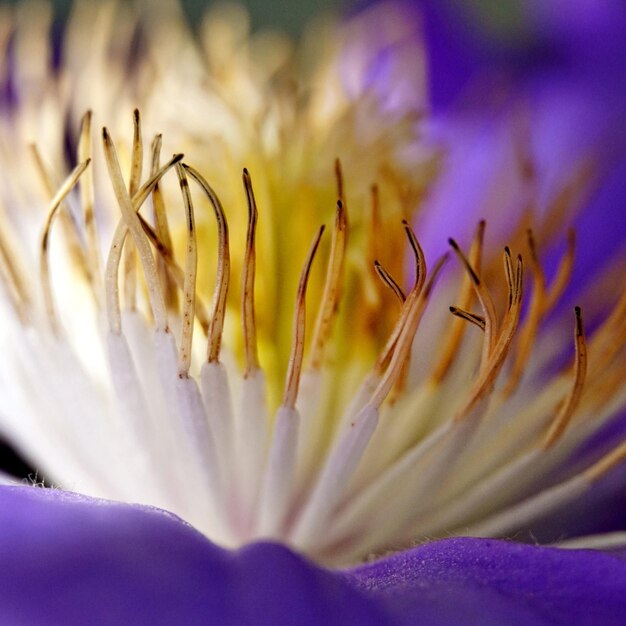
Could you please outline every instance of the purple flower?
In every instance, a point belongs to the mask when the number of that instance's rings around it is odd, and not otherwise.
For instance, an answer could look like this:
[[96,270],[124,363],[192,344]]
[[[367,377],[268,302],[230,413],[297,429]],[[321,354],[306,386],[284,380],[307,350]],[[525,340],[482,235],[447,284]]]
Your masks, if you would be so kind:
[[[26,5],[5,16],[8,94],[0,124],[0,197],[8,208],[0,217],[1,428],[53,487],[0,486],[1,622],[442,624],[489,623],[620,623],[624,610],[623,526],[602,515],[622,486],[626,445],[619,417],[625,407],[626,291],[613,288],[623,266],[616,254],[622,212],[589,223],[584,207],[600,206],[622,159],[621,103],[565,43],[584,36],[596,62],[612,47],[589,35],[585,20],[557,21],[538,4],[529,3],[530,34],[513,46],[474,39],[506,83],[485,79],[486,61],[468,59],[463,88],[452,105],[437,97],[431,112],[422,28],[432,37],[433,14],[394,3],[375,6],[344,23],[321,22],[304,36],[300,48],[276,33],[250,33],[246,12],[234,5],[212,10],[193,38],[175,6],[76,5],[59,57],[51,61],[46,41],[51,15]],[[609,225],[613,239],[600,254],[586,245],[576,223],[600,232]],[[614,27],[614,21],[598,9],[593,23]],[[435,95],[440,49],[432,45]],[[609,75],[617,80],[622,68],[611,62]],[[548,543],[540,547],[495,538]],[[619,181],[607,198],[622,197]]]

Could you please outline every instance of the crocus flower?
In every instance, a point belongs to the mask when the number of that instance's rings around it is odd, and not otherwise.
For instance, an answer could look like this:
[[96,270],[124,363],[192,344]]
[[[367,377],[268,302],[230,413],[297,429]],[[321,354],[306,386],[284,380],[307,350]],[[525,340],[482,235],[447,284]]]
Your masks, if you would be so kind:
[[[534,118],[514,110],[500,116],[473,159],[461,159],[468,144],[449,119],[443,127],[429,113],[425,54],[417,15],[405,5],[379,5],[341,25],[324,20],[298,46],[276,33],[249,34],[245,13],[232,5],[209,13],[196,39],[169,2],[158,8],[78,3],[58,58],[49,57],[49,12],[29,4],[4,17],[5,98],[0,123],[3,209],[0,234],[2,302],[1,428],[55,488],[8,485],[0,489],[0,541],[3,557],[0,614],[5,622],[356,623],[619,623],[624,613],[623,535],[572,538],[576,513],[595,496],[598,509],[608,502],[608,484],[622,484],[626,443],[615,424],[625,404],[626,304],[619,258],[585,291],[575,259],[577,233],[566,226],[598,185],[606,165],[582,142],[566,166],[549,170],[528,139]],[[556,547],[539,548],[496,538],[528,539],[557,515]],[[575,306],[560,305],[568,285],[575,292]],[[444,213],[446,193],[454,194],[455,212]],[[557,249],[555,268],[543,261]]]

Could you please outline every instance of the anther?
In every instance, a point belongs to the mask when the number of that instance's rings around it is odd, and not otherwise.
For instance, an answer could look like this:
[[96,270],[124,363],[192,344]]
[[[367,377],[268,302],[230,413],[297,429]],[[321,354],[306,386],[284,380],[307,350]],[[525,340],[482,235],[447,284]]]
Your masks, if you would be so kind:
[[477,326],[484,332],[485,328],[485,320],[482,316],[475,314],[469,312],[454,306],[450,306],[449,309],[452,314]]
[[406,295],[402,289],[388,271],[376,260],[374,262],[374,267],[377,274],[381,280],[394,294],[402,305],[406,300]]

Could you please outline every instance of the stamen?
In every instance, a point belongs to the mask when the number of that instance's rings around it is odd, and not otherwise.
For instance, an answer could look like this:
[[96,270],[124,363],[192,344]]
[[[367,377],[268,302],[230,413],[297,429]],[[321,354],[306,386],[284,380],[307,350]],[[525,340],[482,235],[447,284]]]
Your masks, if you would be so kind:
[[139,110],[135,109],[133,113],[133,139],[131,157],[131,167],[129,181],[129,193],[132,198],[140,186],[141,175],[143,164],[143,144],[141,130],[141,123]]
[[[83,211],[83,215],[86,237],[86,254],[90,267],[90,274],[93,282],[97,300],[101,297],[101,265],[99,240],[94,212],[94,189],[93,174],[91,169],[87,169],[84,174],[79,186],[80,200]],[[82,118],[77,152],[78,162],[83,162],[92,158],[92,144],[91,131],[92,113],[89,109]]]
[[[469,415],[478,402],[492,386],[500,370],[509,351],[512,339],[516,331],[521,309],[523,270],[522,256],[518,256],[515,276],[507,275],[511,307],[506,311],[502,329],[498,337],[493,350],[487,360],[481,368],[478,377],[471,389],[467,399],[455,416],[455,421],[461,421]],[[489,318],[486,318],[485,334],[489,325]]]
[[[441,350],[441,356],[434,368],[431,380],[436,384],[441,383],[448,372],[456,356],[465,331],[466,325],[459,319],[455,319],[450,326],[445,344]],[[482,219],[478,225],[469,253],[469,262],[478,274],[481,270],[483,241],[486,222]],[[473,298],[473,284],[470,274],[465,271],[457,300],[459,302],[458,309],[466,311],[471,306]]]
[[[59,214],[63,233],[66,239],[70,256],[74,266],[80,270],[88,284],[92,285],[92,279],[89,266],[83,250],[82,243],[79,234],[79,228],[73,213],[61,202]],[[36,145],[31,143],[30,148],[39,174],[45,189],[52,201],[55,197],[56,190],[62,186],[58,184],[47,167]]]
[[541,444],[542,450],[548,450],[557,442],[564,432],[579,404],[585,380],[587,367],[587,353],[584,328],[580,306],[575,307],[575,342],[576,350],[573,385],[569,393],[545,437]]
[[450,238],[449,243],[463,264],[471,280],[474,291],[484,312],[485,320],[485,335],[483,351],[481,362],[481,369],[485,368],[489,358],[495,348],[498,334],[497,319],[495,306],[493,298],[469,261],[463,253],[454,239]]
[[[159,256],[165,263],[168,279],[173,281],[174,285],[182,291],[184,291],[184,271],[173,258],[173,249],[166,247],[164,242],[160,239],[150,224],[138,213],[139,218],[143,229],[151,243],[159,254]],[[196,293],[195,308],[195,314],[205,335],[208,336],[208,332],[210,321],[206,308],[201,298]]]
[[544,272],[540,264],[532,229],[527,229],[527,241],[530,254],[530,265],[534,280],[534,287],[528,314],[524,325],[520,332],[516,347],[516,353],[507,384],[503,391],[505,396],[510,395],[517,387],[529,358],[538,328],[541,322],[557,302],[571,277],[575,252],[575,232],[571,228],[568,233],[568,243],[566,251],[561,260],[554,280],[549,290],[547,290]]
[[[123,246],[128,232],[128,227],[123,217],[117,224],[110,248],[105,271],[105,290],[108,322],[111,332],[118,335],[121,331],[121,319],[119,298],[118,273]],[[164,174],[175,164],[183,158],[182,154],[175,155],[140,188],[132,201],[132,207],[144,231],[150,233],[156,237],[153,230],[137,212],[143,203],[147,199],[153,188]],[[178,267],[181,290],[184,283],[184,272]]]
[[[412,289],[409,294],[405,299],[400,316],[385,346],[379,355],[374,368],[375,373],[381,374],[392,355],[401,332],[409,315],[412,301],[420,295],[426,278],[426,263],[423,251],[411,229],[404,220],[403,225],[413,251],[415,259],[415,272],[416,278]],[[443,258],[447,259],[447,254],[438,261],[441,262]]]
[[408,308],[403,326],[397,340],[391,361],[384,375],[373,394],[369,403],[375,407],[380,407],[396,382],[409,355],[413,340],[430,294],[440,272],[448,258],[447,254],[439,258],[424,289],[412,291],[406,301]]
[[[337,203],[335,222],[331,244],[331,248],[324,288],[312,341],[311,348],[310,365],[311,369],[316,370],[320,368],[323,358],[323,352],[329,337],[332,320],[337,311],[341,295],[341,290],[343,278],[348,234],[348,219],[346,207],[340,199]],[[339,193],[343,192],[340,166],[338,159],[336,163]]]
[[255,242],[258,213],[251,180],[248,170],[244,167],[243,174],[243,182],[246,194],[248,209],[248,222],[245,253],[242,276],[242,318],[245,360],[244,378],[248,378],[251,373],[259,369],[258,349],[257,345],[254,291],[256,263],[256,249]]
[[[505,246],[503,259],[507,283],[508,286],[512,285],[514,281],[513,272],[511,253],[509,246]],[[513,290],[509,288],[508,291],[508,309],[512,307]]]
[[[143,146],[141,132],[141,123],[139,111],[136,108],[133,113],[133,138],[131,156],[131,167],[130,171],[128,191],[132,199],[139,187],[143,162]],[[135,247],[131,241],[127,241],[124,248],[123,255],[123,275],[124,297],[127,308],[132,311],[136,310],[137,279],[136,266],[136,252]]]
[[182,315],[181,337],[179,351],[178,370],[180,378],[187,378],[191,362],[191,352],[195,311],[196,278],[197,268],[197,248],[193,206],[188,181],[181,163],[177,163],[176,168],[185,207],[187,231],[187,244]]
[[304,349],[306,318],[306,309],[305,302],[308,280],[312,264],[325,228],[322,224],[313,239],[300,276],[294,313],[292,350],[290,354],[282,406],[293,410],[296,403],[301,373]]
[[207,357],[209,363],[219,362],[226,305],[229,284],[230,270],[229,238],[227,221],[219,199],[207,181],[193,168],[186,164],[182,164],[186,171],[201,187],[209,199],[213,207],[218,227],[218,262],[216,284],[212,306],[211,319],[209,325],[209,335]]
[[532,229],[527,229],[527,242],[530,259],[530,267],[534,280],[534,287],[526,320],[519,334],[515,356],[508,381],[503,391],[505,397],[510,395],[517,388],[532,349],[537,330],[546,310],[546,287],[544,273],[539,261]]
[[60,206],[63,201],[76,184],[82,174],[87,168],[91,161],[87,160],[77,165],[62,185],[52,200],[44,226],[40,242],[40,274],[43,293],[46,311],[51,324],[51,328],[56,335],[59,330],[58,321],[56,316],[50,278],[48,251],[50,229]]
[[[155,225],[154,230],[158,238],[170,252],[173,260],[174,253],[164,201],[158,181],[153,187],[152,196],[152,201]],[[157,265],[166,303],[168,310],[174,312],[178,312],[178,293],[175,279],[170,275],[164,255],[160,254],[157,259]],[[151,176],[155,175],[160,169],[160,154],[162,142],[162,135],[157,133],[152,144],[152,155]],[[146,222],[142,218],[142,225],[145,229]]]
[[[158,278],[155,261],[152,255],[149,244],[144,234],[138,217],[132,201],[125,187],[115,148],[108,131],[105,126],[103,133],[104,150],[108,169],[112,184],[123,218],[137,248],[145,277],[152,310],[154,317],[157,331],[167,332],[168,328],[167,321],[167,314],[163,297]],[[114,289],[117,293],[117,284]]]
[[420,291],[424,283],[426,275],[426,270],[425,257],[422,249],[413,231],[406,220],[402,220],[402,223],[413,252],[415,261],[415,272],[414,291]]

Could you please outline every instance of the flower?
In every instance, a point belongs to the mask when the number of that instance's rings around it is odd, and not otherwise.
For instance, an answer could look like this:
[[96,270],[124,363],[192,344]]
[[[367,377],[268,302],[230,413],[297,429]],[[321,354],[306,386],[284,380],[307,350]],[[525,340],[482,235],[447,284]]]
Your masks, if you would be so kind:
[[[41,464],[59,492],[7,486],[1,493],[8,546],[29,535],[52,537],[50,562],[59,564],[58,547],[71,556],[63,570],[70,579],[110,551],[103,586],[117,598],[127,579],[138,585],[142,603],[169,584],[172,573],[152,579],[136,568],[142,560],[164,568],[162,545],[172,545],[171,566],[199,574],[200,597],[223,603],[220,622],[240,623],[261,609],[267,622],[301,610],[313,621],[401,622],[418,607],[425,622],[475,614],[484,595],[472,586],[482,578],[494,619],[570,618],[572,595],[558,593],[548,573],[571,567],[572,592],[589,580],[589,573],[624,575],[615,557],[461,538],[415,548],[435,536],[507,537],[532,532],[553,512],[564,518],[626,458],[626,443],[619,435],[597,440],[624,408],[625,294],[609,288],[619,267],[596,281],[595,292],[585,296],[575,261],[576,234],[561,230],[597,184],[606,165],[583,145],[569,164],[547,175],[531,144],[533,118],[518,107],[499,116],[494,142],[477,156],[499,159],[489,178],[458,180],[464,172],[463,142],[429,113],[420,25],[404,5],[380,5],[342,25],[322,23],[304,41],[300,57],[290,42],[275,34],[249,35],[241,8],[227,7],[210,14],[196,43],[170,3],[158,11],[126,6],[77,4],[55,74],[31,42],[44,42],[49,15],[26,6],[17,13],[1,128],[6,162],[2,193],[7,204],[0,240],[4,314],[0,390],[5,401],[3,428],[25,455]],[[233,548],[272,539],[342,573],[321,570],[275,544],[259,544],[225,553],[164,512],[68,495],[65,490],[111,500],[157,506],[178,515],[222,547]],[[453,213],[442,226],[441,199],[461,186],[483,215]],[[258,568],[273,570],[290,592],[275,619]],[[588,597],[590,616],[615,619],[619,606],[599,604],[609,585]],[[38,561],[23,550],[13,569],[31,580]],[[499,583],[491,550],[516,580],[516,589]],[[448,612],[436,590],[448,584],[461,608]],[[542,258],[554,243],[562,247],[555,270],[545,271]],[[571,282],[580,301],[566,313],[558,303]],[[238,584],[252,579],[259,589],[240,607]],[[119,615],[100,605],[93,609],[115,621],[131,614],[134,599]],[[540,584],[546,595],[531,608],[519,607]],[[335,215],[329,243],[324,243],[322,223]],[[187,601],[189,589],[179,588],[169,602]],[[441,256],[432,254],[452,234],[458,234]],[[450,563],[459,563],[468,580],[450,574]],[[415,233],[430,232],[424,249]],[[98,119],[109,125],[94,139]],[[373,564],[356,564],[403,550]],[[144,137],[154,137],[145,159]],[[161,164],[162,148],[175,156]],[[325,272],[315,267],[325,253]]]

